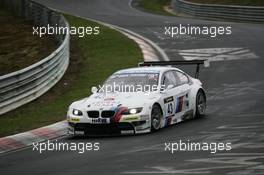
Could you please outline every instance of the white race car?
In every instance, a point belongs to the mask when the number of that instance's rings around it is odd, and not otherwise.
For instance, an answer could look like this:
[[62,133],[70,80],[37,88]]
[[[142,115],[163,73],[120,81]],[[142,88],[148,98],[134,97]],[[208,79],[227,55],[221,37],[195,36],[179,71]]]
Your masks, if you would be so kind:
[[[179,69],[173,67],[161,66],[149,66],[149,64],[142,63],[143,67],[131,68],[118,71],[111,75],[99,89],[93,88],[93,94],[89,97],[75,102],[71,104],[67,112],[68,130],[70,135],[106,135],[133,134],[146,133],[159,130],[161,128],[189,119],[205,115],[206,105],[206,94],[199,79],[193,78]],[[190,62],[190,64],[197,64],[197,74],[199,71],[199,65],[204,61]],[[171,62],[166,64],[172,64]]]

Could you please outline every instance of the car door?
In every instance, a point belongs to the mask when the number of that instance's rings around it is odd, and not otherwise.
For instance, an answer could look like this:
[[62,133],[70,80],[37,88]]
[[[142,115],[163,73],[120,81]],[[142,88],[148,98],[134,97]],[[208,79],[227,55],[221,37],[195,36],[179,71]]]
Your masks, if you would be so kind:
[[189,77],[185,74],[183,72],[177,71],[175,71],[173,72],[176,77],[177,81],[177,92],[174,92],[178,95],[176,95],[175,104],[176,105],[175,114],[176,115],[182,118],[183,120],[185,116],[183,115],[185,114],[190,110],[189,101],[189,96],[191,87]]
[[178,117],[176,115],[177,105],[176,107],[177,98],[178,98],[180,94],[177,92],[180,92],[180,88],[177,83],[178,83],[177,80],[178,82],[176,75],[173,71],[168,71],[164,73],[162,77],[162,88],[164,89],[163,92],[163,99],[162,101],[164,109],[164,126],[169,125],[174,123],[178,120],[174,117]]

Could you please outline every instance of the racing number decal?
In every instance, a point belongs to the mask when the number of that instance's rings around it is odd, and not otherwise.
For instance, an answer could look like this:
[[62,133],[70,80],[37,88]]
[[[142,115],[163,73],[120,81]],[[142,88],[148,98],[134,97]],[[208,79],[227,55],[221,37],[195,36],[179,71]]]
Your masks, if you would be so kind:
[[171,96],[169,97],[164,99],[165,109],[166,113],[166,117],[169,116],[175,115],[174,114],[174,100],[173,96]]
[[172,113],[173,115],[173,103],[168,103],[167,108],[167,113],[171,115]]
[[178,97],[176,101],[176,113],[178,113],[184,110],[183,107],[184,109],[184,97],[186,96],[180,96],[182,97]]

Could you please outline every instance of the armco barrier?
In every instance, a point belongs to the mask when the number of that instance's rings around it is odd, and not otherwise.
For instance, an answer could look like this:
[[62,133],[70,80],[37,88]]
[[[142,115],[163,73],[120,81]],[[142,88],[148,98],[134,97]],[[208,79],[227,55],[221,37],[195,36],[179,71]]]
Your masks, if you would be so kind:
[[171,5],[173,9],[176,13],[183,14],[187,14],[193,16],[200,17],[208,19],[219,19],[236,21],[249,22],[264,22],[264,7],[247,6],[225,5],[202,4],[196,3],[188,2],[184,0],[172,0]]
[[[64,35],[53,35],[54,39],[59,44],[58,48],[47,57],[36,63],[30,66],[20,70],[1,76],[0,77],[0,115],[5,113],[31,101],[35,99],[46,92],[58,82],[61,78],[65,72],[68,66],[69,60],[69,33]],[[3,5],[13,11],[17,15],[29,20],[33,20],[35,25],[40,26],[47,26],[48,23],[51,26],[69,27],[67,22],[62,15],[44,6],[29,0],[0,0],[0,5]]]

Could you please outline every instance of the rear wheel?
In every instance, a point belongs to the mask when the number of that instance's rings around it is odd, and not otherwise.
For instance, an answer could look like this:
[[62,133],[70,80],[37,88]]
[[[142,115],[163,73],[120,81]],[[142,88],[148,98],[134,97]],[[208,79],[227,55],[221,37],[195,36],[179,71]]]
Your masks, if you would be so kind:
[[151,131],[156,131],[160,129],[161,124],[162,112],[160,106],[156,104],[154,104],[152,108],[151,115]]
[[206,107],[206,98],[204,93],[200,90],[199,90],[196,97],[196,116],[194,117],[203,117],[205,115]]

